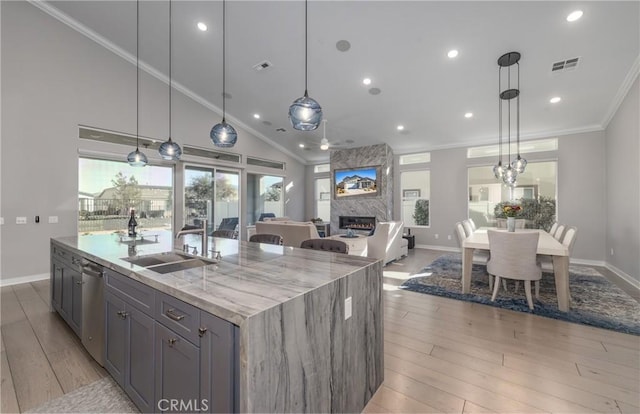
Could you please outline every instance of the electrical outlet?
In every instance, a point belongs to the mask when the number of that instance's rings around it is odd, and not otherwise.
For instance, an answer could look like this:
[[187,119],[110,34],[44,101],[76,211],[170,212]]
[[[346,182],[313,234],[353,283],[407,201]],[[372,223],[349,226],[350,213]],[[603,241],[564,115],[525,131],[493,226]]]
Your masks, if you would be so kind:
[[448,240],[451,240],[452,238],[452,236],[450,235],[448,235]]
[[48,219],[48,223],[49,223],[53,224],[58,223],[58,216],[49,216]]
[[0,225],[4,225],[4,218],[2,217],[0,217]]
[[16,224],[26,224],[27,222],[27,218],[25,217],[16,217]]
[[614,254],[614,250],[615,249],[611,248],[610,255],[613,256]]
[[439,234],[435,234],[434,236],[436,240],[437,239],[439,238]]
[[348,320],[352,315],[352,297],[348,297],[345,301],[345,320]]

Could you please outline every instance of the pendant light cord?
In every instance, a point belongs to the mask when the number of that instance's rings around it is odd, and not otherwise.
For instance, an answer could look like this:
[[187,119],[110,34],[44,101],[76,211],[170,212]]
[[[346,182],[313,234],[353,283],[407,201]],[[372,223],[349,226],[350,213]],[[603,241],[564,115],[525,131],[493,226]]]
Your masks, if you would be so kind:
[[140,150],[139,149],[139,0],[137,0],[136,5],[136,151]]
[[499,166],[502,162],[502,126],[503,122],[502,117],[502,99],[500,95],[501,95],[501,74],[502,68],[499,68],[499,81],[498,88],[499,116]]
[[[508,118],[508,160],[509,166],[510,168],[511,158],[510,160],[511,152],[511,101],[512,100],[508,99],[508,114],[507,112]],[[507,68],[508,72],[508,83],[507,87],[510,91],[510,80],[511,82],[510,68]]]
[[520,80],[519,62],[517,62],[517,76],[518,74],[517,84],[518,92],[516,104],[517,104],[517,123],[516,128],[517,128],[516,132],[517,136],[517,158],[520,159],[520,150],[519,146],[520,136],[520,87],[519,79]]
[[171,117],[172,111],[172,4],[171,0],[169,0],[169,141],[171,141],[172,131],[172,121]]
[[305,97],[308,96],[308,87],[307,83],[308,71],[308,21],[307,23],[308,17],[308,0],[305,0]]
[[223,0],[223,20],[222,24],[223,32],[222,41],[223,39],[223,72],[223,114],[222,123],[225,124],[226,108],[226,2],[227,1]]

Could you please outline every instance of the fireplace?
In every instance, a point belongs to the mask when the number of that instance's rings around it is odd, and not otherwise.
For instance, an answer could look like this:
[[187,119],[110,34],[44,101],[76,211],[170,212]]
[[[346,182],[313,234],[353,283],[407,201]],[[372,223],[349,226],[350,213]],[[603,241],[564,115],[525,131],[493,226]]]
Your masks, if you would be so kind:
[[376,221],[376,217],[372,216],[339,216],[339,228],[342,229],[367,230],[371,230],[375,227]]

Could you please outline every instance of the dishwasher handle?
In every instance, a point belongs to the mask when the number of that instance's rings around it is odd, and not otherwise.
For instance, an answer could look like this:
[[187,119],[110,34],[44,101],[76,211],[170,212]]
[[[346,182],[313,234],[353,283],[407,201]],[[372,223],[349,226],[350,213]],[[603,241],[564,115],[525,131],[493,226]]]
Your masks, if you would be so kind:
[[101,278],[104,276],[104,272],[103,267],[97,264],[90,262],[85,262],[83,263],[82,272],[83,274],[92,277],[97,278]]

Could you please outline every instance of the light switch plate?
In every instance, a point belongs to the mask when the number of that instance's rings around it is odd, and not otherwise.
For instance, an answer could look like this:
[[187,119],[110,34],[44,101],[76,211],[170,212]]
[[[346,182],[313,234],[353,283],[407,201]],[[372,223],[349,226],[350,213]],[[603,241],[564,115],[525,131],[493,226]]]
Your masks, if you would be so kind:
[[4,225],[4,218],[2,217],[0,217],[0,225]]
[[348,320],[352,315],[352,297],[348,297],[345,301],[345,320]]
[[48,219],[48,223],[53,223],[51,224],[58,223],[58,216],[49,216]]
[[27,222],[27,218],[25,217],[16,217],[16,224],[26,224]]

